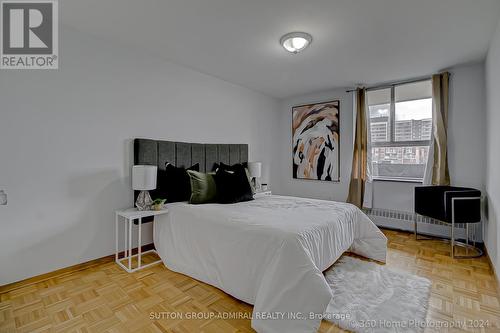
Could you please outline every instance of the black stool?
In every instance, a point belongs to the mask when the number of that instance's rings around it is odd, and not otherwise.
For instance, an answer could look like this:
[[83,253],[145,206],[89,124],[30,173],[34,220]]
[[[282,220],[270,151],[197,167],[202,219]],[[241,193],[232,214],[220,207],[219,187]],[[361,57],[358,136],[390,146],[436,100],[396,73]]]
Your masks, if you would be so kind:
[[[481,223],[481,191],[470,188],[447,186],[421,186],[415,188],[414,205],[415,214],[414,217],[414,229],[416,240],[433,239],[431,238],[419,238],[417,230],[417,214],[429,217],[451,225],[451,257],[459,259],[464,258],[472,258],[479,257],[483,254],[482,250],[469,244],[469,223]],[[460,242],[455,240],[455,224],[466,224],[466,243]],[[460,246],[477,252],[473,255],[459,256],[455,256],[454,246]]]

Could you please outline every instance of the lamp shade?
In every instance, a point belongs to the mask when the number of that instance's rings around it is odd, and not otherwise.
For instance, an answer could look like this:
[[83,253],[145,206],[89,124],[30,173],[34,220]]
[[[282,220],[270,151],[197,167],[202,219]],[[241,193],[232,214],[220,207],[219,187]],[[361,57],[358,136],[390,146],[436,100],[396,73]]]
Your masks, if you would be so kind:
[[260,162],[249,162],[248,164],[248,168],[250,175],[250,177],[253,177],[260,178],[261,176],[262,163]]
[[156,188],[157,172],[157,167],[149,165],[134,165],[132,171],[132,186],[134,190],[138,190],[143,191],[153,190]]

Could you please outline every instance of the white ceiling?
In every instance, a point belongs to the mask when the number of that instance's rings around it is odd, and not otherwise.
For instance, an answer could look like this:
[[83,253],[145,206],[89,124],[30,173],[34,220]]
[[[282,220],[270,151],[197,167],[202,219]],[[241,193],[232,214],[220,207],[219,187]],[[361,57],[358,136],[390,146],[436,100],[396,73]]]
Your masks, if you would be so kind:
[[[163,0],[64,0],[60,7],[62,23],[83,32],[120,42],[171,61],[278,98],[282,98],[331,88],[352,86],[357,83],[369,84],[421,76],[455,65],[484,59],[500,14],[500,0]],[[310,47],[298,55],[287,54],[278,43],[280,36],[291,31],[306,31],[314,36]]]

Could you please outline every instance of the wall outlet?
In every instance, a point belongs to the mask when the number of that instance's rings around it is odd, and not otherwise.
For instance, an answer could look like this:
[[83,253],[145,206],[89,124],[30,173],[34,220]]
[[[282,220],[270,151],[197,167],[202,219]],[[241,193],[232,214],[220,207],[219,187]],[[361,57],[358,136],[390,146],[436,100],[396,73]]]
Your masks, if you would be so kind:
[[5,190],[0,190],[0,205],[7,205],[7,194],[3,191]]

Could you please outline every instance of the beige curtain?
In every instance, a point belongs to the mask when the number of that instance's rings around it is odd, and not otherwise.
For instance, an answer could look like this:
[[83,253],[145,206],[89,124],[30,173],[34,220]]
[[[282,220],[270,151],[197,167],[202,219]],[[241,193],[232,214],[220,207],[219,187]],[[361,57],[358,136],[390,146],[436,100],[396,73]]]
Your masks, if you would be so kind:
[[366,93],[366,89],[362,88],[358,88],[356,91],[356,125],[354,147],[352,166],[351,177],[347,202],[362,208],[364,197],[366,177],[367,175],[367,134],[366,111],[366,103],[365,99]]
[[450,185],[450,179],[448,166],[447,145],[447,131],[449,95],[449,72],[443,72],[445,73],[437,74],[432,76],[433,118],[433,140],[434,138],[432,173],[431,183],[434,185]]

